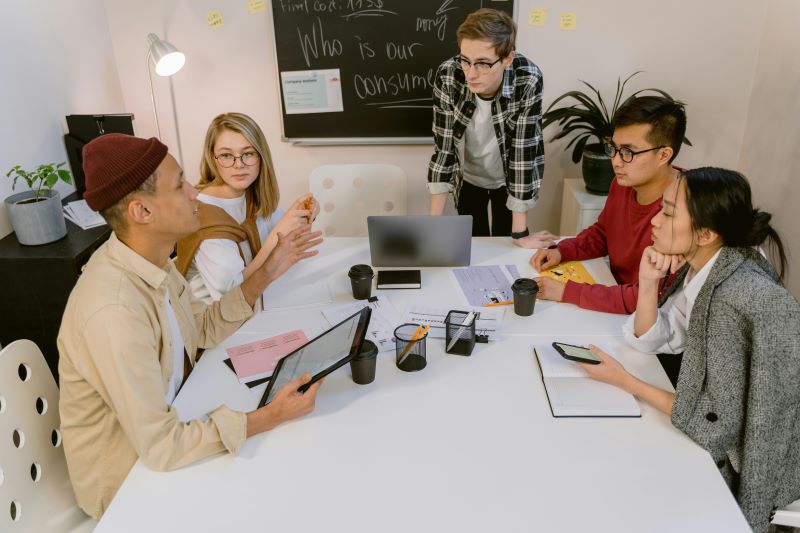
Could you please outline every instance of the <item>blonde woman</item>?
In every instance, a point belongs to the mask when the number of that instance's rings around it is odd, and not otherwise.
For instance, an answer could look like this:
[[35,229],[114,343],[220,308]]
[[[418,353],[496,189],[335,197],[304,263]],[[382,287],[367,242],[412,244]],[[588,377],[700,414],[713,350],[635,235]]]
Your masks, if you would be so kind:
[[214,117],[206,133],[198,187],[200,191],[198,198],[201,229],[178,243],[176,266],[188,281],[195,296],[207,302],[214,301],[239,284],[262,265],[276,245],[279,231],[283,236],[297,227],[311,223],[320,209],[310,194],[300,196],[285,212],[278,207],[279,192],[269,147],[262,131],[253,119],[242,113],[226,113]]

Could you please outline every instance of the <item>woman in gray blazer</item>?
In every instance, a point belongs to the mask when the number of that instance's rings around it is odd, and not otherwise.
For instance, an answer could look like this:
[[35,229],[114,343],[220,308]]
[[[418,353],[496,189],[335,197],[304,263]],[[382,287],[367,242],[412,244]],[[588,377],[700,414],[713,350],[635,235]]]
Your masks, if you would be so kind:
[[[769,530],[772,511],[800,497],[800,305],[780,282],[787,263],[782,243],[769,223],[772,215],[753,208],[749,184],[742,174],[724,169],[702,168],[688,171],[664,193],[662,210],[652,219],[653,245],[645,250],[640,267],[640,286],[636,311],[624,328],[624,335],[633,346],[650,353],[684,353],[675,393],[659,389],[632,376],[611,356],[592,346],[593,351],[603,360],[599,365],[582,365],[592,377],[623,388],[671,416],[672,423],[710,452],[753,530],[760,532]],[[780,262],[780,276],[757,248],[769,240]],[[670,270],[679,274],[661,301],[657,301],[658,285]]]

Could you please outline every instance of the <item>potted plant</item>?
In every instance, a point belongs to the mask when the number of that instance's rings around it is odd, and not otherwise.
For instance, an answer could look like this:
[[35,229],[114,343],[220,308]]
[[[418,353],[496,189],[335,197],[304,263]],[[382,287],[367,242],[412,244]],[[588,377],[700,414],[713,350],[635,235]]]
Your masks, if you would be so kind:
[[[626,83],[642,71],[636,71],[622,82],[618,79],[616,94],[610,111],[599,92],[590,84],[581,80],[583,84],[591,90],[592,95],[579,91],[570,91],[556,98],[543,115],[542,129],[556,123],[561,129],[552,139],[560,139],[575,134],[564,150],[572,149],[572,160],[575,164],[582,159],[582,172],[587,191],[597,194],[607,194],[614,176],[610,157],[605,154],[604,143],[611,139],[613,132],[612,119],[617,110],[641,93],[648,91],[655,92],[667,98],[672,99],[670,95],[662,90],[653,88],[638,90],[622,101]],[[573,105],[553,109],[557,104],[568,98],[574,101]],[[683,142],[688,145],[692,145],[685,137]],[[588,142],[593,138],[598,141],[593,143]]]
[[69,171],[62,168],[66,162],[39,165],[35,170],[28,171],[17,165],[7,172],[6,176],[13,179],[12,190],[21,177],[31,190],[11,195],[4,200],[5,207],[18,241],[24,245],[36,245],[50,243],[66,236],[66,226],[59,192],[52,189],[59,180],[71,184],[71,176]]

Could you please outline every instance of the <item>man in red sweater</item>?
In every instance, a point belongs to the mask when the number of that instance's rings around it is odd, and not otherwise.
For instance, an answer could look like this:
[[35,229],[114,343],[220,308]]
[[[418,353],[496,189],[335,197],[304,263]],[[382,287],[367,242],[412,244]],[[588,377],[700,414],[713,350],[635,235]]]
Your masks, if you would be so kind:
[[638,268],[644,248],[652,243],[650,219],[661,210],[662,194],[679,174],[680,169],[671,165],[678,154],[685,134],[686,116],[682,103],[661,96],[642,96],[634,99],[619,109],[613,118],[614,132],[611,142],[606,144],[606,151],[611,157],[615,174],[605,206],[596,223],[583,231],[574,238],[562,240],[556,248],[541,250],[531,258],[531,265],[539,272],[566,261],[591,259],[608,255],[611,271],[619,285],[611,287],[559,281],[543,277],[536,278],[539,288],[538,298],[575,304],[583,308],[613,313],[629,314],[635,311],[638,291]]

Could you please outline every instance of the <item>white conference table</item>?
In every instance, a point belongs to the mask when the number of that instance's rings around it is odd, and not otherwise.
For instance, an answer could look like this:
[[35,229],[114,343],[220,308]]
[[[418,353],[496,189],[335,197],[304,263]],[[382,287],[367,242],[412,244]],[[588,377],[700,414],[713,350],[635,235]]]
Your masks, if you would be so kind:
[[[185,531],[484,532],[488,531],[599,532],[746,532],[750,530],[709,454],[673,427],[667,417],[641,401],[642,418],[552,418],[532,346],[535,342],[595,340],[610,348],[633,374],[664,388],[671,387],[656,358],[626,347],[619,335],[623,316],[585,311],[568,304],[538,301],[532,317],[518,317],[508,305],[500,339],[476,346],[470,358],[445,354],[443,339],[427,340],[428,366],[420,372],[406,374],[395,367],[393,353],[379,353],[375,382],[362,387],[353,383],[348,365],[327,377],[318,395],[316,410],[308,416],[247,440],[238,456],[221,454],[173,472],[154,472],[137,461],[97,528],[96,532]],[[300,327],[311,337],[326,327],[319,307],[260,312],[224,343],[204,354],[174,404],[183,419],[204,415],[223,403],[235,409],[252,410],[265,386],[247,389],[223,363],[224,348]],[[354,263],[370,263],[366,239],[333,238],[320,245],[320,255],[291,269],[284,281],[327,283],[334,303],[353,302],[346,271]],[[448,268],[425,268],[421,290],[376,291],[372,294],[387,294],[400,313],[409,302],[460,308],[467,303]],[[477,238],[473,245],[472,265],[517,264],[523,276],[535,274],[527,262],[532,252],[513,247],[509,239]],[[614,283],[603,261],[586,262],[595,279]]]

